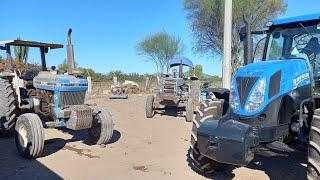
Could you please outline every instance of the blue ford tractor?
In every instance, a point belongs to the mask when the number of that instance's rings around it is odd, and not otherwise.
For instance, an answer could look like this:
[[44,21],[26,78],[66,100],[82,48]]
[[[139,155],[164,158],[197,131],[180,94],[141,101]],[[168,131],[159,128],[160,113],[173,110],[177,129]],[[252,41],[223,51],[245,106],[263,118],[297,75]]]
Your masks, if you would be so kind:
[[[6,68],[1,69],[0,76],[0,133],[6,133],[15,130],[15,140],[18,151],[24,158],[35,158],[40,157],[44,147],[44,128],[60,128],[64,127],[73,130],[77,130],[88,129],[88,135],[93,144],[104,144],[108,142],[112,136],[113,132],[113,124],[111,115],[108,111],[95,105],[85,104],[85,97],[88,86],[87,79],[75,76],[73,46],[71,42],[71,28],[68,33],[67,57],[68,61],[68,72],[63,74],[58,74],[54,67],[47,69],[45,56],[48,51],[54,49],[63,48],[63,45],[19,40],[1,41],[0,46],[1,50],[5,50],[7,55]],[[21,72],[19,68],[13,66],[13,59],[11,55],[11,46],[22,47],[32,47],[40,49],[42,70],[38,73],[33,71],[29,71]]]
[[[186,109],[186,121],[191,122],[194,116],[194,113],[200,99],[200,82],[197,77],[186,77],[183,71],[183,67],[188,67],[192,69],[194,68],[192,61],[184,57],[178,57],[180,58],[175,58],[170,61],[169,65],[174,74],[162,74],[161,77],[158,77],[158,84],[157,89],[156,96],[152,95],[148,95],[147,98],[145,110],[146,110],[146,118],[152,118],[157,110],[163,105],[166,109],[168,106],[183,107]],[[176,69],[177,66],[179,70]]]
[[[308,158],[307,169],[308,179],[320,179],[320,111],[319,107],[320,103],[320,46],[319,42],[320,36],[320,14],[313,14],[290,18],[275,20],[267,23],[267,29],[263,31],[251,31],[248,27],[240,33],[241,40],[244,40],[248,65],[242,67],[234,73],[228,101],[228,107],[223,108],[222,103],[217,99],[206,104],[197,115],[194,121],[191,138],[191,146],[189,155],[192,160],[191,165],[203,173],[211,173],[216,170],[220,170],[227,164],[246,166],[252,161],[256,152],[262,147],[285,152],[305,152]],[[247,51],[252,45],[252,34],[266,35],[258,44],[253,56],[262,55],[260,59],[252,58],[252,51]],[[211,118],[205,118],[204,109],[211,110]]]

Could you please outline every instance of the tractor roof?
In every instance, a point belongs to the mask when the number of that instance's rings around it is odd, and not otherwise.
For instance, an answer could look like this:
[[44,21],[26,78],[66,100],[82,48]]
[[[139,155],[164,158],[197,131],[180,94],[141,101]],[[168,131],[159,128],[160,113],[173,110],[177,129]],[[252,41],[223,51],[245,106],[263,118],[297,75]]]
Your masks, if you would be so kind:
[[193,68],[194,66],[192,62],[192,61],[187,58],[183,57],[177,57],[179,58],[175,58],[171,60],[170,61],[169,63],[170,67],[179,66],[181,64],[185,66],[187,66]]
[[299,16],[286,18],[273,20],[272,23],[272,25],[283,25],[292,23],[303,22],[309,21],[316,20],[320,21],[320,13],[316,13],[318,14],[312,14]]
[[39,42],[32,41],[16,40],[9,40],[5,41],[0,41],[0,48],[2,47],[3,49],[6,45],[19,46],[33,47],[46,48],[55,49],[59,48],[63,48],[63,45],[59,44],[55,44]]

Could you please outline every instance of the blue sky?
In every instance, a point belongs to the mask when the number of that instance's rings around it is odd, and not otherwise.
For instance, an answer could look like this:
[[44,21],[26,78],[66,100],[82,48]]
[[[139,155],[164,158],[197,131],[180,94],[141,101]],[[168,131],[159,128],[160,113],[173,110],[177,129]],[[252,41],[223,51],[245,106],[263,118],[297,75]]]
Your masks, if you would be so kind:
[[[75,51],[75,58],[80,67],[84,67],[91,68],[99,72],[104,73],[113,70],[121,70],[125,72],[151,73],[155,72],[155,66],[151,63],[145,61],[143,57],[138,56],[135,49],[136,44],[145,36],[164,30],[171,34],[180,36],[186,46],[184,56],[189,57],[194,63],[203,65],[205,74],[211,74],[221,75],[221,65],[220,58],[196,54],[192,49],[194,40],[186,19],[186,14],[183,8],[183,0],[90,0],[56,0],[52,1],[34,0],[25,1],[15,0],[1,0],[0,12],[2,16],[0,24],[0,40],[14,39],[18,36],[24,39],[66,44],[66,34],[69,27],[73,27],[73,40]],[[288,0],[288,8],[284,17],[320,12],[320,0]],[[58,65],[65,59],[66,53],[64,49],[51,51],[47,57],[47,65]],[[30,51],[30,59],[34,62],[40,62],[37,50]]]

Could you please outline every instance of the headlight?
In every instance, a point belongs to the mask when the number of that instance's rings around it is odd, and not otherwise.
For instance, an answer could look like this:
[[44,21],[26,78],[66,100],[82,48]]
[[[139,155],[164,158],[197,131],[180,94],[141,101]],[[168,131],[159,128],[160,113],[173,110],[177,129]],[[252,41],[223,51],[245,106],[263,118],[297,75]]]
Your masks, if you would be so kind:
[[264,100],[266,84],[266,80],[267,79],[263,78],[259,80],[252,91],[250,95],[246,107],[245,105],[245,110],[248,112],[253,112],[257,110],[263,102]]
[[239,95],[238,97],[235,91],[234,83],[232,82],[230,89],[230,93],[229,98],[230,107],[235,111],[239,109],[240,109],[240,104]]

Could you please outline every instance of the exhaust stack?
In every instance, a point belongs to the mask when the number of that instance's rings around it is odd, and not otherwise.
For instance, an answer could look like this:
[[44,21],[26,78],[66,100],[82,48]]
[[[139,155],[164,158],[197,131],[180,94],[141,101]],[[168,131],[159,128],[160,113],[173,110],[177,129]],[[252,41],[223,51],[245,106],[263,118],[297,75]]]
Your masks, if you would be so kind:
[[71,27],[68,31],[67,42],[68,40],[67,45],[67,60],[68,74],[73,74],[73,70],[75,69],[74,54],[74,51],[72,42],[71,37],[72,30]]

